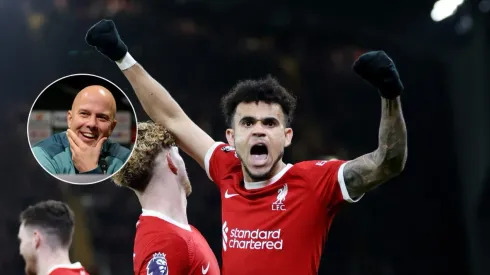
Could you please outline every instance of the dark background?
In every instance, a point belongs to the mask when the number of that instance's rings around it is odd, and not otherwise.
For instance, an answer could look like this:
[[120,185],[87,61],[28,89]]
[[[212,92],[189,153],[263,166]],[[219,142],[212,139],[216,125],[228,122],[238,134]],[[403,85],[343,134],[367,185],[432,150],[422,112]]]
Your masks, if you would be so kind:
[[[146,118],[128,83],[117,67],[85,44],[84,37],[88,28],[102,18],[113,18],[133,55],[160,82],[166,87],[194,120],[217,140],[224,140],[225,123],[219,109],[219,98],[239,80],[274,75],[300,98],[294,125],[295,134],[292,147],[286,151],[286,162],[335,156],[347,160],[376,149],[380,112],[380,101],[375,90],[357,78],[351,70],[352,62],[363,52],[373,49],[384,49],[396,62],[406,89],[402,99],[408,131],[409,154],[406,170],[402,175],[365,196],[359,203],[345,207],[336,218],[330,232],[319,274],[386,275],[421,274],[490,274],[490,209],[490,169],[489,60],[489,20],[485,1],[465,1],[454,15],[441,22],[432,22],[430,14],[434,1],[251,1],[209,1],[202,0],[156,1],[105,0],[75,1],[64,0],[24,1],[2,0],[0,4],[1,48],[2,118],[3,132],[1,142],[4,192],[0,192],[0,217],[3,222],[0,228],[0,274],[23,274],[23,263],[18,253],[18,215],[23,208],[42,199],[62,199],[73,207],[78,218],[72,258],[88,267],[92,274],[132,274],[132,249],[135,226],[140,210],[136,197],[128,190],[116,187],[109,181],[90,186],[72,186],[58,182],[39,167],[29,151],[26,135],[27,113],[40,90],[56,79],[72,73],[93,73],[109,79],[125,90],[135,106],[140,121]],[[189,219],[205,236],[219,259],[221,255],[220,204],[219,191],[194,162],[186,158],[193,188],[188,207]]]
[[99,85],[104,87],[112,93],[116,101],[117,110],[133,111],[124,94],[113,84],[103,79],[93,76],[80,74],[82,75],[74,75],[61,79],[60,79],[48,86],[46,88],[34,103],[33,110],[69,110],[77,93],[86,87],[92,85]]

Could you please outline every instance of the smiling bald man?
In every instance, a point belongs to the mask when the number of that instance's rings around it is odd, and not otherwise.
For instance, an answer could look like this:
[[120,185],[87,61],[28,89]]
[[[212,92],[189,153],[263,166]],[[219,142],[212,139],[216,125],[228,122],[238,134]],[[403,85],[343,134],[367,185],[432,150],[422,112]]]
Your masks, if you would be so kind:
[[113,174],[123,165],[130,155],[130,150],[108,139],[111,135],[117,123],[115,118],[116,112],[116,102],[111,92],[102,86],[94,85],[83,89],[78,93],[73,102],[72,107],[67,113],[68,130],[64,132],[58,133],[34,145],[32,149],[35,156],[40,163],[49,173],[56,174]]

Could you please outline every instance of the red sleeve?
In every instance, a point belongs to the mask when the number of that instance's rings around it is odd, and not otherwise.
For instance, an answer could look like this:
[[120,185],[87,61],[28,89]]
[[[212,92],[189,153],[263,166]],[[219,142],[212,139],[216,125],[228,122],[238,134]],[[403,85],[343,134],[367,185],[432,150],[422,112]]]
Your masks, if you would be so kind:
[[185,240],[178,236],[166,236],[164,237],[158,237],[151,241],[147,248],[144,251],[145,258],[143,264],[140,268],[139,275],[164,274],[168,275],[181,274],[188,274],[190,265],[187,244]]
[[220,142],[216,142],[207,152],[205,158],[205,169],[207,174],[209,178],[219,186],[222,178],[228,174],[233,171],[240,171],[241,167],[241,163],[236,154],[234,147],[224,143]]
[[322,201],[326,203],[328,208],[334,208],[345,201],[353,203],[358,201],[363,197],[351,198],[348,193],[345,183],[343,174],[343,170],[347,162],[342,160],[332,160],[328,161],[324,160],[314,160],[312,161],[306,161],[299,164],[307,171],[308,179],[314,188],[314,192],[320,199]]

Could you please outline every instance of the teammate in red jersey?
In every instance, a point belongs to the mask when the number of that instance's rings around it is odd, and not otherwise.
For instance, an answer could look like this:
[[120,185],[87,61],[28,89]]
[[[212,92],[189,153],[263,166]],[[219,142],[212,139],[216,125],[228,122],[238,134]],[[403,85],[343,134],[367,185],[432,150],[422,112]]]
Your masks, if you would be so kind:
[[332,220],[339,208],[345,202],[357,202],[366,192],[401,173],[406,162],[407,146],[406,128],[401,109],[400,95],[403,87],[393,61],[382,51],[365,53],[354,64],[354,71],[380,91],[382,107],[378,149],[351,161],[328,161],[318,160],[301,162],[294,165],[284,163],[282,159],[285,148],[291,144],[293,133],[290,125],[297,100],[273,78],[241,81],[222,99],[222,105],[229,127],[226,131],[227,144],[217,143],[191,120],[165,89],[136,62],[119,36],[114,23],[103,19],[89,30],[86,37],[87,43],[115,62],[130,82],[143,107],[151,118],[168,129],[176,138],[178,145],[204,168],[210,177],[218,186],[222,194],[223,274],[314,274],[318,272],[321,252]]
[[189,225],[186,212],[187,202],[186,198],[191,192],[191,186],[186,171],[185,164],[176,147],[172,146],[174,142],[173,136],[162,127],[152,122],[140,122],[138,126],[138,137],[135,149],[125,166],[112,177],[116,184],[130,188],[135,192],[143,209],[137,224],[133,255],[134,271],[135,275],[158,274],[167,275],[178,274],[203,275],[220,275],[219,266],[215,256],[207,242],[197,229]]
[[71,263],[69,256],[69,249],[72,242],[72,238],[74,230],[74,218],[73,213],[69,206],[61,202],[50,200],[41,202],[29,207],[22,212],[20,216],[20,226],[18,236],[20,243],[20,253],[25,261],[25,271],[27,275],[89,275],[88,273],[80,263]]

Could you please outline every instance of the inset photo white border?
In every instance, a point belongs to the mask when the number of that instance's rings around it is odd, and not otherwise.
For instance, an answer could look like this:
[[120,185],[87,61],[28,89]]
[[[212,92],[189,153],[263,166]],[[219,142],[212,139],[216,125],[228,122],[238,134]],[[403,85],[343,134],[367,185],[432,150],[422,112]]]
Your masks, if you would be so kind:
[[[133,104],[124,91],[117,85],[111,81],[103,77],[97,75],[84,73],[78,73],[64,76],[54,81],[48,85],[41,91],[32,104],[28,115],[27,126],[27,139],[32,155],[42,169],[55,178],[63,182],[76,185],[89,185],[98,183],[109,179],[116,173],[125,166],[133,153],[136,146],[134,146],[138,140],[138,132],[136,128],[134,142],[129,156],[118,170],[111,174],[54,174],[48,171],[41,163],[35,155],[31,141],[31,119],[33,110],[40,97],[44,94],[44,92],[57,83],[67,78],[81,76],[98,78],[117,88],[122,95],[124,95],[126,103],[130,105],[134,118],[134,122],[137,128],[138,120]],[[44,119],[51,125],[53,117],[50,116]],[[66,109],[66,113],[71,109],[71,105]],[[132,130],[130,130],[130,139],[132,134]],[[48,137],[53,135],[51,133]],[[65,118],[66,121],[66,114]]]

